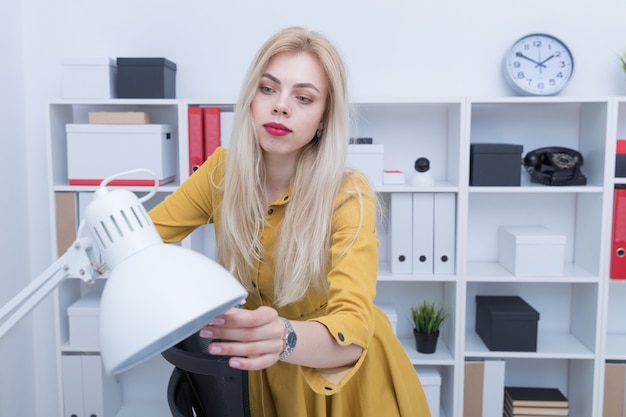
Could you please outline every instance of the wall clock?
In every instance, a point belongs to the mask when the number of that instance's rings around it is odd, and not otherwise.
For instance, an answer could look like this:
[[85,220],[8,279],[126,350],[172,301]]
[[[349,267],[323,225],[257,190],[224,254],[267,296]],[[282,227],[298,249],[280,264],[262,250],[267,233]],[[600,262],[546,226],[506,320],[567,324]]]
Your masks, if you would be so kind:
[[553,36],[540,33],[533,33],[525,36],[515,42],[506,54],[504,61],[504,77],[516,93],[523,95],[545,96],[558,94],[565,88],[572,76],[574,68],[574,62],[572,54],[564,42]]

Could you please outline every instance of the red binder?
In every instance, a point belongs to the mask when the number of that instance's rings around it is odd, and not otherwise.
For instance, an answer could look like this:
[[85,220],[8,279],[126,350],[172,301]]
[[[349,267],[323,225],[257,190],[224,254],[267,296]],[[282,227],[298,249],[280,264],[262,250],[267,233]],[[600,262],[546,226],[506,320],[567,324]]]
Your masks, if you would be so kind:
[[614,192],[613,222],[612,227],[612,246],[610,270],[610,277],[613,279],[626,279],[626,188],[616,188]]
[[221,142],[220,110],[218,107],[203,107],[204,117],[204,145],[205,159],[212,155],[216,148],[220,146]]
[[189,156],[189,175],[193,174],[202,164],[204,161],[205,150],[204,152],[203,127],[203,113],[201,107],[188,107],[188,134]]

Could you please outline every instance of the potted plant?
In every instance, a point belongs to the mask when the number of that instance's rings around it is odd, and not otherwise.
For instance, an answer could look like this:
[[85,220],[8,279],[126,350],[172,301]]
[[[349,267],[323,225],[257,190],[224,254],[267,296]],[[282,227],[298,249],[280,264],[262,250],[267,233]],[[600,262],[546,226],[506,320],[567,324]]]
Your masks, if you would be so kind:
[[414,334],[416,343],[417,351],[421,353],[435,353],[437,342],[439,335],[439,329],[444,320],[448,317],[448,313],[445,309],[442,304],[438,304],[425,300],[420,305],[411,307],[412,316],[414,327]]

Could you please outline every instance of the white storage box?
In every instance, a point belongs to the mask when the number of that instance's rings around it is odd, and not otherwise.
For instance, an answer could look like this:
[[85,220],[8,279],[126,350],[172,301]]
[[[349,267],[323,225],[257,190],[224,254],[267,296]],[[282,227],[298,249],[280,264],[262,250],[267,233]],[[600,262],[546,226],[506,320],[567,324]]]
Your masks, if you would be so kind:
[[499,263],[516,276],[563,276],[565,236],[557,234],[542,226],[500,226],[499,231]]
[[440,403],[440,395],[441,377],[437,369],[431,366],[415,366],[415,369],[418,375],[424,391],[430,409],[431,417],[439,417]]
[[395,308],[392,304],[380,304],[379,307],[387,316],[390,320],[393,332],[397,335],[397,323],[398,319],[397,314]]
[[401,185],[405,184],[405,175],[403,171],[397,170],[385,170],[383,173],[383,185]]
[[99,346],[99,315],[101,294],[98,291],[84,296],[68,307],[69,327],[69,342],[71,346],[82,347],[95,347]]
[[64,58],[62,65],[62,96],[65,98],[116,98],[115,90],[117,71],[116,60],[109,58]]
[[366,144],[354,144],[348,146],[347,164],[363,172],[370,182],[372,186],[383,186],[383,161],[384,145]]
[[[70,185],[99,185],[102,180],[112,175],[137,168],[145,168],[151,170],[157,177],[161,185],[173,181],[176,174],[176,152],[177,146],[173,127],[169,125],[149,124],[136,125],[118,124],[66,124],[68,179]],[[146,173],[140,172],[114,180],[110,185],[123,185],[127,186],[138,185],[150,186],[155,182]]]

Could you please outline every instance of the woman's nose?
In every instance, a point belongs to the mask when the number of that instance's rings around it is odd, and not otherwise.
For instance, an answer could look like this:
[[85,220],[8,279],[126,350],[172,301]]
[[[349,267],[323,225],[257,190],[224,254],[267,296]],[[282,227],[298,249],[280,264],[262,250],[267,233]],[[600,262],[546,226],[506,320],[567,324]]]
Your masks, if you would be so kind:
[[277,99],[274,105],[273,113],[276,114],[284,115],[285,116],[289,115],[289,108],[285,99],[281,98],[280,98],[278,99]]

